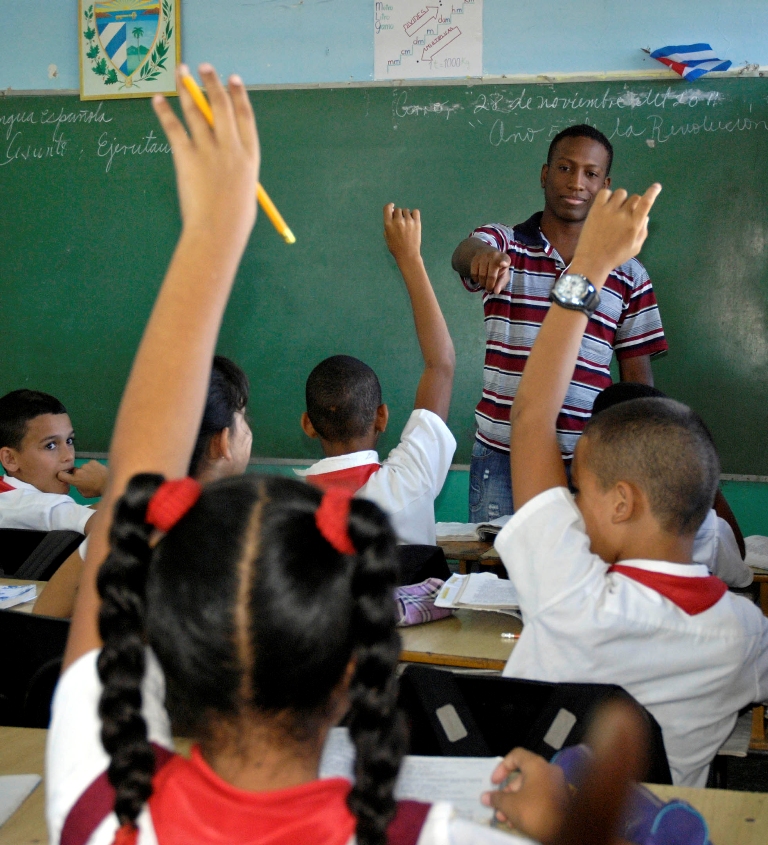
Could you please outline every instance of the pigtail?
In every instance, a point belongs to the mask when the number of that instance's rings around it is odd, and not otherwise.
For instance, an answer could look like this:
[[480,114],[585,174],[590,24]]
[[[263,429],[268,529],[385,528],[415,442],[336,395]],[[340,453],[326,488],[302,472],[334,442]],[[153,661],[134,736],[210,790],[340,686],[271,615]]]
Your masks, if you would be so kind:
[[101,738],[103,746],[111,758],[107,775],[116,792],[114,810],[121,824],[133,827],[144,804],[151,794],[155,763],[154,754],[147,737],[147,727],[141,711],[142,703],[141,686],[145,671],[145,590],[151,551],[148,541],[154,528],[144,522],[149,501],[163,480],[162,476],[151,474],[135,475],[116,506],[110,536],[110,553],[99,571],[97,585],[102,601],[99,617],[99,629],[103,645],[96,664],[103,687],[98,709],[102,724]]
[[394,595],[397,578],[394,534],[384,514],[373,503],[355,499],[351,505],[348,528],[349,537],[358,553],[356,569],[352,579],[352,593],[355,604],[352,619],[352,631],[357,665],[350,689],[351,706],[349,728],[356,750],[356,782],[348,798],[348,805],[357,819],[357,840],[360,845],[384,845],[388,825],[395,813],[396,805],[393,793],[399,767],[407,746],[407,732],[403,716],[397,707],[397,686],[396,669],[400,652],[400,638],[395,626],[396,618]]

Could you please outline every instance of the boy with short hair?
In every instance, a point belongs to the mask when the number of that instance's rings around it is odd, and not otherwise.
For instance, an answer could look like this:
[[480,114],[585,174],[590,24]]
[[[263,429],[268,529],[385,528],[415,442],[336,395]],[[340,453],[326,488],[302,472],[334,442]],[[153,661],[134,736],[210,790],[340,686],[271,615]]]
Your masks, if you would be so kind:
[[555,430],[557,416],[572,374],[588,315],[610,270],[638,252],[647,234],[647,214],[661,186],[652,186],[642,198],[604,191],[598,195],[582,232],[570,271],[554,285],[550,307],[525,368],[511,414],[511,475],[517,511],[499,535],[495,544],[518,591],[525,627],[506,667],[505,675],[556,682],[619,683],[653,714],[661,726],[674,783],[703,787],[711,760],[732,729],[740,708],[768,697],[768,621],[752,603],[732,593],[703,566],[690,563],[695,533],[711,506],[719,478],[719,464],[711,437],[695,412],[669,399],[638,399],[607,409],[591,420],[577,446],[572,467],[575,496],[569,493]]
[[420,252],[421,230],[419,210],[398,209],[391,203],[384,207],[385,240],[401,271],[411,301],[417,335],[425,365],[416,393],[413,411],[398,445],[382,464],[374,447],[387,426],[388,408],[382,402],[380,382],[371,368],[351,356],[334,356],[320,363],[310,374],[306,387],[307,410],[302,416],[301,426],[308,436],[319,439],[326,457],[301,473],[310,482],[324,488],[341,485],[378,504],[389,514],[401,543],[435,545],[434,501],[446,478],[457,443],[446,424],[450,404],[456,356],[448,329],[426,272]]
[[[753,571],[745,561],[745,549],[743,536],[735,516],[723,494],[718,487],[712,506],[695,535],[692,553],[692,562],[706,565],[711,574],[715,575],[731,587],[743,589],[753,582]],[[605,389],[596,397],[592,411],[592,417],[617,404],[639,398],[668,398],[661,390],[649,385],[633,382],[618,382]]]
[[65,407],[59,400],[49,394],[38,391],[22,389],[11,392],[0,398],[0,459],[5,475],[0,480],[0,527],[35,530],[71,530],[86,534],[95,510],[75,502],[68,494],[71,484],[86,498],[102,496],[107,478],[107,468],[93,460],[79,468],[75,468],[74,431]]

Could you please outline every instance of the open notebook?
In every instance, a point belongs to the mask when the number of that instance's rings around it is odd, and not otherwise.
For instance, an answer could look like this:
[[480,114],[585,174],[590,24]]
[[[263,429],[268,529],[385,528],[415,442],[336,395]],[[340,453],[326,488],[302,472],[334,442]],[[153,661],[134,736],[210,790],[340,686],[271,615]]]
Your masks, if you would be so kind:
[[[404,758],[395,790],[395,798],[408,799],[429,803],[448,801],[452,803],[458,815],[481,824],[489,824],[492,812],[480,803],[480,793],[494,788],[490,780],[491,774],[500,761],[500,757],[481,758],[463,757],[430,757],[409,755]],[[346,728],[334,728],[329,733],[323,752],[320,765],[320,778],[343,777],[353,782],[355,751]]]

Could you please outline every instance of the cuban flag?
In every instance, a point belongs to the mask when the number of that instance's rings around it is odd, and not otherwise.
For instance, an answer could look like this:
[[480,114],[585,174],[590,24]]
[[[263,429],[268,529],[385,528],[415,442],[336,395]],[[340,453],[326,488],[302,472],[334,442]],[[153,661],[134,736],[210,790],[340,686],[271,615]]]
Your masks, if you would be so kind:
[[689,81],[693,81],[705,74],[712,71],[725,71],[731,67],[731,61],[718,58],[709,44],[703,43],[688,45],[668,46],[652,51],[649,56],[666,65]]

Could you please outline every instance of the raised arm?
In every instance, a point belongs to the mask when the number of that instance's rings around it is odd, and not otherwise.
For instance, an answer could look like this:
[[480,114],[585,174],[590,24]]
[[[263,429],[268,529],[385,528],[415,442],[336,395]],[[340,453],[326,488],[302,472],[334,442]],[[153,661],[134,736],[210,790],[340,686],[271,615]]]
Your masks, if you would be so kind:
[[384,206],[384,232],[387,245],[397,263],[406,285],[412,306],[416,331],[425,366],[417,390],[414,407],[430,410],[446,421],[449,411],[455,366],[455,352],[447,326],[428,276],[420,253],[421,239],[420,211],[396,208],[393,203]]
[[[510,451],[513,498],[517,510],[545,489],[566,485],[566,476],[556,437],[556,420],[573,374],[587,318],[584,313],[553,304],[545,317],[525,367],[510,415],[512,428]],[[584,275],[600,292],[610,271],[638,253],[647,235],[648,213],[662,186],[654,183],[643,196],[628,197],[624,190],[599,192],[583,228],[570,269],[571,273]]]
[[78,593],[64,665],[100,644],[97,623],[99,601],[95,584],[96,574],[108,551],[108,533],[114,504],[134,474],[148,471],[171,477],[185,476],[202,415],[216,340],[235,274],[255,220],[255,193],[260,161],[259,143],[251,108],[242,80],[231,76],[227,93],[210,65],[201,65],[200,73],[208,93],[216,127],[211,130],[181,81],[185,68],[177,74],[177,89],[188,132],[162,96],[152,102],[172,149],[182,216],[181,235],[136,355],[118,413],[109,456],[110,479],[102,507],[98,511],[90,537],[81,586]]
[[490,246],[477,238],[471,237],[462,241],[455,250],[452,257],[452,268],[465,278],[470,278],[474,283],[483,287],[486,291],[498,294],[507,286],[510,277],[509,270],[511,262],[509,255]]

